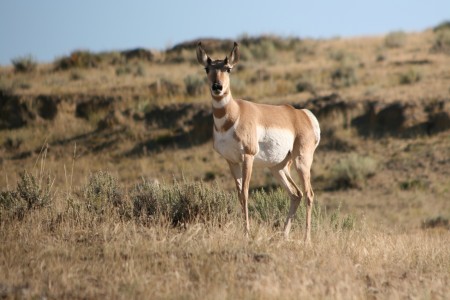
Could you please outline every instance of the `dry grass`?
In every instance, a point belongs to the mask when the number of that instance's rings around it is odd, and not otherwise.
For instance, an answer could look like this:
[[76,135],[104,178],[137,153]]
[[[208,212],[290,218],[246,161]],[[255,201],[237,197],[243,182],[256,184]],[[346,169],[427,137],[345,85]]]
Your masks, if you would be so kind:
[[[349,128],[343,129],[327,123],[322,125],[324,135],[316,154],[312,172],[316,201],[311,246],[302,244],[304,211],[299,210],[290,241],[283,240],[281,232],[288,203],[287,195],[273,188],[275,182],[267,171],[255,170],[252,180],[250,239],[244,238],[240,211],[227,165],[208,142],[193,145],[176,144],[152,149],[150,141],[166,141],[174,134],[171,123],[163,128],[139,120],[153,107],[164,104],[192,102],[210,104],[207,89],[200,89],[199,79],[204,76],[202,68],[192,64],[195,53],[184,49],[178,58],[161,56],[155,61],[119,62],[115,64],[100,64],[94,67],[54,71],[54,65],[40,65],[32,72],[14,72],[12,67],[0,67],[0,89],[31,98],[41,94],[62,97],[54,120],[37,119],[22,128],[0,130],[0,298],[100,298],[315,299],[327,298],[344,299],[445,299],[450,292],[449,171],[450,136],[447,131],[429,136],[367,138]],[[437,33],[427,31],[403,36],[391,47],[386,45],[386,37],[295,41],[265,40],[261,47],[250,45],[233,74],[234,96],[264,103],[300,103],[312,97],[337,92],[345,100],[420,101],[428,102],[448,98],[450,90],[449,55],[435,50]],[[74,116],[75,104],[91,96],[121,97],[115,111],[124,119],[102,131],[99,124],[109,112],[94,112],[85,119]],[[133,156],[128,154],[138,146],[144,149]],[[227,54],[215,52],[213,57]],[[156,178],[160,185],[151,185]]]
[[[297,220],[291,242],[283,239],[280,227],[273,223],[275,205],[260,206],[259,211],[273,217],[269,222],[257,217],[257,210],[252,210],[252,230],[250,238],[244,238],[235,196],[223,194],[232,204],[227,215],[212,215],[208,218],[187,219],[177,226],[163,213],[145,221],[142,216],[125,218],[116,210],[113,202],[105,202],[103,211],[91,210],[85,204],[86,196],[73,200],[61,193],[49,207],[28,211],[23,219],[3,218],[0,231],[1,249],[0,296],[8,298],[143,298],[231,299],[242,298],[272,299],[349,298],[420,298],[444,299],[449,291],[450,254],[448,247],[450,240],[448,229],[443,228],[388,232],[366,224],[364,220],[344,215],[338,209],[327,212],[316,205],[312,245],[306,245],[299,241],[302,234],[301,220]],[[153,186],[157,193],[163,191],[155,200],[166,206],[163,194],[183,188],[184,183],[170,185]],[[276,193],[254,196],[256,205],[261,201],[273,201],[277,197]],[[215,191],[207,186],[198,186],[200,192],[215,196]],[[208,216],[204,209],[199,216]],[[90,187],[85,187],[84,191],[90,192]],[[286,196],[283,207],[287,207]],[[147,195],[139,190],[141,196]]]

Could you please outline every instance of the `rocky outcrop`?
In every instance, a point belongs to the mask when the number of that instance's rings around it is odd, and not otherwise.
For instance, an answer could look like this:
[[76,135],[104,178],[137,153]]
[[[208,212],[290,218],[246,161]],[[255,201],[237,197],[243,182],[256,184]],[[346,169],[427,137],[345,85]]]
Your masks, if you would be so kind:
[[450,99],[445,99],[447,100],[436,101],[427,105],[426,107],[426,111],[428,114],[428,133],[431,134],[443,131],[450,130]]
[[450,98],[429,104],[425,103],[407,102],[396,102],[388,104],[377,101],[369,102],[365,103],[365,113],[352,120],[352,126],[356,128],[361,135],[370,136],[383,136],[387,135],[405,137],[421,134],[432,134],[450,129]]
[[312,111],[322,123],[326,123],[326,127],[338,127],[349,128],[353,119],[364,113],[364,106],[362,103],[353,101],[347,101],[342,99],[338,94],[334,93],[332,94],[311,99],[304,104],[293,105],[298,108],[306,108]]
[[[210,105],[206,104],[180,103],[154,107],[144,112],[135,112],[131,107],[135,100],[112,96],[88,95],[77,95],[55,96],[48,95],[28,96],[20,96],[0,91],[0,129],[13,129],[28,125],[37,120],[46,121],[54,120],[63,109],[65,113],[73,113],[76,117],[88,120],[99,120],[98,129],[105,129],[120,126],[129,126],[131,122],[144,122],[149,129],[162,128],[169,129],[178,136],[180,141],[200,143],[210,139],[213,124]],[[437,100],[430,102],[401,102],[385,103],[381,101],[346,101],[337,94],[314,98],[302,103],[292,104],[297,108],[308,108],[318,117],[325,134],[326,130],[331,131],[344,128],[355,128],[358,133],[364,136],[375,137],[388,136],[405,137],[421,134],[433,134],[450,129],[450,99]],[[163,83],[159,88],[155,86],[155,91],[165,89],[172,90],[171,86],[165,87]]]
[[24,126],[37,119],[52,120],[55,118],[58,112],[58,105],[62,99],[56,97],[41,95],[34,97],[23,97],[8,93],[0,90],[0,129],[12,129]]
[[134,59],[146,61],[153,61],[154,59],[154,53],[149,50],[142,48],[135,48],[137,49],[126,50],[121,52],[121,55],[127,60],[132,60]]
[[85,118],[83,119],[89,120],[93,114],[97,114],[101,113],[105,114],[110,111],[114,110],[114,106],[115,102],[121,100],[112,97],[96,96],[80,96],[80,98],[77,102],[75,111],[75,115],[80,118]]

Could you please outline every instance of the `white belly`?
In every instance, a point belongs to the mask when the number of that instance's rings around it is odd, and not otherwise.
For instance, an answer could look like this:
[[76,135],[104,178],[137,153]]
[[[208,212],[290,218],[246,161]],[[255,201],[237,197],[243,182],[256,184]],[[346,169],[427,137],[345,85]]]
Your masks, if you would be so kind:
[[254,161],[255,166],[270,167],[280,163],[285,159],[288,153],[292,151],[294,141],[294,137],[293,133],[289,130],[276,128],[269,128],[257,127],[258,144],[259,148]]
[[[258,138],[257,152],[255,156],[254,165],[257,167],[270,167],[281,163],[292,150],[294,141],[294,136],[291,131],[277,128],[269,128],[257,127],[257,140]],[[227,132],[222,132],[214,131],[214,147],[223,157],[232,162],[237,163],[241,163],[243,160],[244,148],[241,142],[237,141],[234,137],[234,128],[230,128]]]

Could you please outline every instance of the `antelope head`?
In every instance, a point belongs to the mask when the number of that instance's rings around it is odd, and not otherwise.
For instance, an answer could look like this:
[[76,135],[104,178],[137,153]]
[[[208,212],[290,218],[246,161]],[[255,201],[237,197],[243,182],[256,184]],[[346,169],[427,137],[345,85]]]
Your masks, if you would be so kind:
[[239,45],[235,42],[232,50],[229,56],[222,60],[213,60],[208,56],[206,52],[203,48],[200,41],[197,47],[197,58],[198,62],[204,66],[206,71],[210,89],[211,94],[214,99],[219,99],[224,97],[230,94],[230,73],[234,66],[238,63],[239,59]]

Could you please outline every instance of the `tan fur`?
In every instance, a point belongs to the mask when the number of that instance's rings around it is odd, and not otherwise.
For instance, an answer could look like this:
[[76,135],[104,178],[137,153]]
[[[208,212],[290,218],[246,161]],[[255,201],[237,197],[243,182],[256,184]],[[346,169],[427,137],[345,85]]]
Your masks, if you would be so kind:
[[[287,105],[278,106],[254,103],[243,100],[236,100],[232,97],[230,85],[229,72],[238,61],[239,57],[239,49],[236,43],[228,59],[212,61],[199,43],[197,50],[198,61],[205,66],[210,85],[210,89],[213,100],[213,114],[215,119],[214,130],[215,146],[217,141],[220,147],[227,147],[217,149],[227,160],[234,178],[245,217],[246,234],[249,230],[248,209],[248,190],[254,161],[261,147],[265,147],[264,151],[271,161],[278,162],[269,168],[291,197],[291,205],[285,225],[285,236],[288,237],[292,221],[303,194],[305,194],[307,203],[306,227],[305,240],[310,241],[311,213],[314,194],[310,182],[310,170],[314,153],[320,139],[320,129],[317,121],[310,111],[299,110]],[[290,168],[292,164],[298,172],[301,182],[301,190],[290,177]],[[287,152],[286,143],[292,138],[293,143]],[[266,147],[274,147],[273,151],[278,151],[272,157],[271,149]],[[216,90],[214,85],[221,85],[222,89]],[[240,155],[236,158],[236,151],[242,151]],[[286,154],[283,159],[279,159],[282,153]],[[263,134],[263,140],[258,136],[258,134]]]

